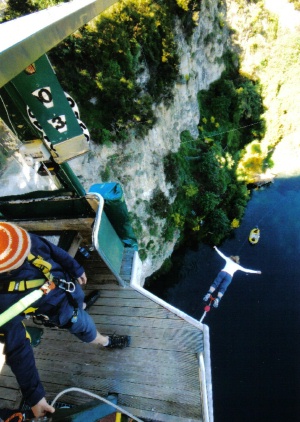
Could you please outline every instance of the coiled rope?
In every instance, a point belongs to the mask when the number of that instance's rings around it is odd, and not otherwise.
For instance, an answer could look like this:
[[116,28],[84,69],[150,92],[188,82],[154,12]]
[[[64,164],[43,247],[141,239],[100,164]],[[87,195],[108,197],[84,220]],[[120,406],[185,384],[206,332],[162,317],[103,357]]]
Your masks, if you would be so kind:
[[105,403],[111,406],[112,406],[118,410],[122,413],[125,414],[134,420],[138,422],[143,422],[142,420],[131,414],[125,410],[121,407],[98,395],[95,394],[80,388],[75,387],[71,387],[71,388],[66,389],[59,393],[54,399],[51,404],[51,406],[55,406],[54,405],[58,399],[59,398],[64,394],[74,391],[82,393],[90,396],[104,402]]

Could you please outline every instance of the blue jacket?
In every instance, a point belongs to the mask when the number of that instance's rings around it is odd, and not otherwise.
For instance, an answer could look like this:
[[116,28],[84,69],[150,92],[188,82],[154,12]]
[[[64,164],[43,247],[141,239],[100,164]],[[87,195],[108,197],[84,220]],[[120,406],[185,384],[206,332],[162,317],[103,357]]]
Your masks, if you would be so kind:
[[[39,377],[35,362],[32,348],[29,341],[26,337],[26,332],[22,322],[23,316],[21,315],[14,318],[0,328],[0,333],[4,333],[6,361],[15,375],[23,395],[27,402],[31,407],[38,403],[45,396],[45,392]],[[49,242],[45,239],[33,234],[30,234],[32,244],[31,251],[34,256],[40,255],[46,261],[50,262],[52,265],[51,273],[55,276],[67,280],[80,277],[84,271],[83,267],[65,251]],[[66,324],[72,317],[74,309],[66,299],[66,294],[64,290],[56,288],[31,305],[39,308],[39,313],[50,315],[59,314],[59,321],[60,325]],[[15,281],[36,279],[43,278],[43,273],[27,260],[17,269],[10,272],[0,274],[0,281]],[[8,293],[0,292],[0,314],[34,289],[31,289],[24,292]],[[83,291],[78,284],[73,296],[81,307],[84,298]]]

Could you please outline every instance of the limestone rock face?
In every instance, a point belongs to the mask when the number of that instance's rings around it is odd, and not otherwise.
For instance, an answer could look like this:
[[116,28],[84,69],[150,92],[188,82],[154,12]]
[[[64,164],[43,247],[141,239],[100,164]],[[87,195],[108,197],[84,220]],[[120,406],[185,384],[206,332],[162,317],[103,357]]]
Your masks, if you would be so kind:
[[[171,255],[176,241],[176,237],[170,242],[166,242],[162,239],[161,232],[164,225],[164,220],[151,214],[151,227],[156,230],[149,230],[149,212],[154,191],[160,189],[171,203],[174,199],[171,192],[172,185],[166,181],[163,165],[163,158],[170,152],[176,152],[180,145],[180,135],[182,131],[188,131],[197,138],[198,132],[197,126],[200,118],[197,97],[199,90],[207,89],[211,83],[219,78],[224,68],[221,58],[225,49],[228,36],[220,23],[220,18],[222,14],[218,8],[218,0],[202,1],[202,9],[199,15],[198,24],[194,31],[191,40],[187,43],[181,30],[180,25],[176,25],[176,38],[180,60],[180,77],[174,88],[174,101],[168,108],[163,103],[156,105],[155,112],[158,121],[143,139],[137,139],[133,137],[124,145],[98,146],[92,143],[90,153],[69,162],[75,173],[80,179],[87,191],[92,184],[102,182],[101,175],[106,170],[109,174],[109,181],[119,182],[123,188],[127,205],[130,212],[134,214],[141,224],[138,235],[139,248],[146,251],[147,256],[143,263],[143,280],[159,268],[167,257]],[[146,73],[142,79],[147,77]]]

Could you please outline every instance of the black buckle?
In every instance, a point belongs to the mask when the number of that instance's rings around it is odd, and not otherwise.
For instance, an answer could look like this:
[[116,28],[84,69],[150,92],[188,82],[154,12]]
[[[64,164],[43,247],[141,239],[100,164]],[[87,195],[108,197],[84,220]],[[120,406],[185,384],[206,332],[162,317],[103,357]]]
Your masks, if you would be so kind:
[[35,324],[39,326],[43,325],[43,326],[52,328],[58,326],[51,322],[48,316],[43,314],[39,314],[37,315],[33,315],[32,319]]

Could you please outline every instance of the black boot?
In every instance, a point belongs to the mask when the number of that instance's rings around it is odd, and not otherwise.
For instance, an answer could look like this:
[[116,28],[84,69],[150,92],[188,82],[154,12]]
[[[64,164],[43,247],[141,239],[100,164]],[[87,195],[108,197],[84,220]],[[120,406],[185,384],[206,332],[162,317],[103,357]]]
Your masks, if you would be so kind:
[[129,336],[125,336],[117,335],[114,334],[109,336],[109,344],[106,346],[104,347],[111,348],[119,348],[121,349],[130,345],[130,338]]
[[84,302],[86,305],[85,310],[88,310],[97,300],[100,296],[100,292],[98,290],[94,290],[85,297]]

